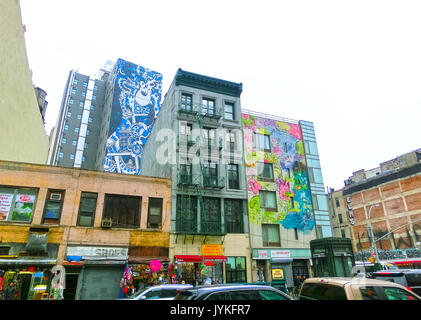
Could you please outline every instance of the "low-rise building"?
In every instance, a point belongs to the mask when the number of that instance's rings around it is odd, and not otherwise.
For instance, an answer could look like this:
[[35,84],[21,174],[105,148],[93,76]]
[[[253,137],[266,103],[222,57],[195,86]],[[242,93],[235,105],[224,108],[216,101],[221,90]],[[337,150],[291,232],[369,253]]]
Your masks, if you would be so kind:
[[[150,285],[160,277],[164,278],[168,276],[170,215],[171,209],[171,180],[162,178],[136,176],[33,164],[0,161],[0,269],[9,274],[7,279],[19,277],[20,288],[28,288],[32,277],[23,274],[47,274],[56,265],[65,267],[65,287],[64,294],[66,299],[109,299],[118,298],[120,293],[120,282],[127,267],[131,269],[135,288]],[[163,267],[155,274],[150,270],[149,265],[152,260],[158,260]],[[23,294],[22,299],[27,299],[28,291]]]

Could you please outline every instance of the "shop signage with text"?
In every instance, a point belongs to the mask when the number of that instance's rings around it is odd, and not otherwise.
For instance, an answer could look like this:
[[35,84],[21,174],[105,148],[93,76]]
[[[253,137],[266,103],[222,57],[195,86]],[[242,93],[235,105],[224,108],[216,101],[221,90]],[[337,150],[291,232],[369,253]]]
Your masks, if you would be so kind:
[[271,258],[290,258],[290,251],[286,250],[271,250]]
[[128,248],[122,247],[84,247],[72,246],[67,248],[67,256],[80,256],[84,259],[100,260],[111,259],[117,259],[124,260],[128,259]]
[[214,244],[202,244],[202,255],[205,256],[220,256],[223,254],[222,245]]

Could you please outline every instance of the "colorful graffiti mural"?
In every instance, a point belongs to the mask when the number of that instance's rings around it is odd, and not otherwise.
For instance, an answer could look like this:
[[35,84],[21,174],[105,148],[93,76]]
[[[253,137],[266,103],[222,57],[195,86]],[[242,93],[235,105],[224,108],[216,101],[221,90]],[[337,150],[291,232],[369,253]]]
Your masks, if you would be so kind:
[[[279,223],[286,229],[296,229],[306,234],[313,230],[315,225],[304,150],[301,129],[299,125],[259,117],[243,113],[242,117],[244,137],[245,159],[248,188],[248,195],[249,217],[250,223],[256,224],[269,223]],[[265,190],[276,194],[276,207],[268,210],[267,206],[261,205],[261,197]],[[269,174],[268,180],[261,171],[264,164],[272,164],[273,174]]]
[[140,161],[144,146],[150,133],[161,106],[162,76],[161,74],[126,61],[122,59],[118,59],[113,80],[115,85],[109,130],[112,133],[107,141],[106,154],[104,161],[104,171],[138,175],[140,174]]

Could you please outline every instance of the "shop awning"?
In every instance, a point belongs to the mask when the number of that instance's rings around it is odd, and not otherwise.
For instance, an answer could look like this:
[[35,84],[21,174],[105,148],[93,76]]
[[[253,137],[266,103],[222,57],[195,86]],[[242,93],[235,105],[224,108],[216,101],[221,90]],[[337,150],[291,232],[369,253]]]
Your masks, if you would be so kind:
[[198,255],[175,255],[176,260],[179,262],[202,262],[202,256]]
[[0,259],[0,265],[53,265],[57,263],[57,259]]
[[203,261],[206,262],[227,262],[227,257],[225,256],[203,256]]

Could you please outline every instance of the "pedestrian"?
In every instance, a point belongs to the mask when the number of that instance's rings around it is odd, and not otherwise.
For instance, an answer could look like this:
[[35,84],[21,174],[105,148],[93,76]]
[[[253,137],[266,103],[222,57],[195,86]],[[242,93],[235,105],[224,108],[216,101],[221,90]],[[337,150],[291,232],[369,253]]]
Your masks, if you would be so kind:
[[8,288],[7,287],[5,296],[6,300],[15,300],[16,296],[16,288],[13,281],[10,281]]

